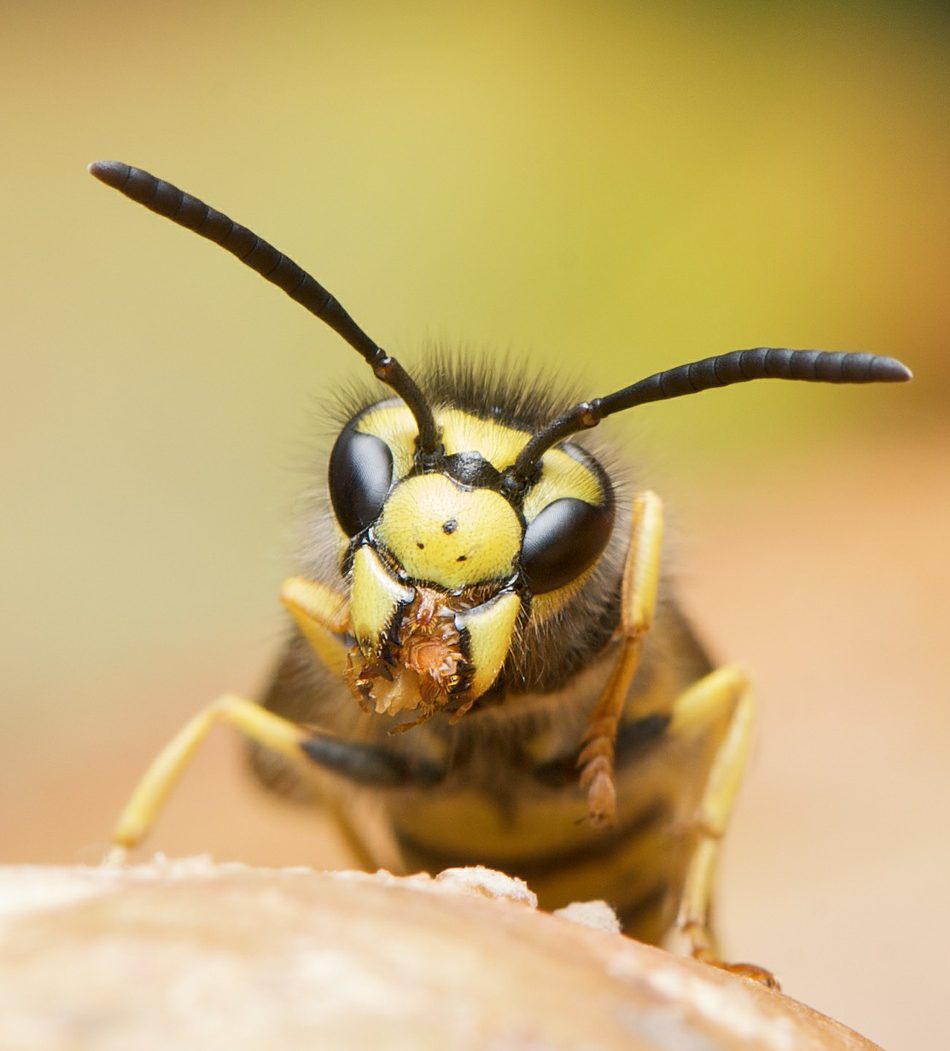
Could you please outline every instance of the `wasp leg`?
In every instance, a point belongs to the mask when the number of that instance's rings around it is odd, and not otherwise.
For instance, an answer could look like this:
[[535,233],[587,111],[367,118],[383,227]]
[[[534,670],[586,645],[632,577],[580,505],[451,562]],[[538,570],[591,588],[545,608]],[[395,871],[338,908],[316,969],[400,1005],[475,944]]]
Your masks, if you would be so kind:
[[292,615],[300,630],[323,665],[338,678],[342,678],[347,670],[347,657],[350,647],[345,639],[350,623],[349,603],[344,596],[323,584],[300,577],[292,577],[285,581],[281,590],[281,600]]
[[[313,735],[296,724],[270,712],[254,702],[237,696],[226,695],[213,702],[190,720],[156,757],[133,791],[117,822],[112,835],[113,848],[106,859],[107,863],[122,863],[131,849],[139,845],[152,828],[169,796],[200,745],[215,724],[224,723],[233,726],[249,739],[297,764],[307,764],[322,757],[319,743],[312,745]],[[372,854],[347,817],[342,802],[331,797],[322,800],[357,863],[366,868],[373,869]],[[345,764],[340,760],[335,764],[326,761],[323,765],[341,772]],[[324,744],[323,752],[328,754],[330,749]]]
[[[117,822],[112,835],[113,849],[106,861],[121,862],[147,835],[181,776],[212,727],[221,722],[233,726],[253,742],[290,760],[296,765],[315,763],[325,769],[361,785],[393,787],[435,784],[445,776],[446,769],[438,764],[401,756],[380,747],[337,739],[329,735],[313,733],[249,700],[234,695],[226,695],[213,702],[190,720],[156,757],[133,791]],[[355,831],[345,813],[342,802],[329,797],[322,800],[355,858],[365,868],[372,868],[372,854]]]
[[126,852],[139,844],[148,833],[170,794],[201,743],[215,724],[223,722],[236,727],[247,737],[297,762],[302,761],[302,746],[308,735],[301,727],[266,710],[250,700],[226,694],[214,701],[190,720],[155,758],[135,788],[116,824],[112,837],[114,848],[110,859],[119,861]]
[[719,957],[711,920],[711,898],[721,839],[728,824],[747,759],[755,716],[755,705],[745,673],[734,665],[713,671],[683,693],[674,704],[669,729],[671,741],[709,737],[720,740],[691,826],[698,836],[698,842],[688,864],[671,940],[673,947],[705,962],[777,988],[778,983],[769,971],[752,964],[723,962]]
[[588,812],[592,822],[600,827],[612,824],[616,816],[616,794],[614,780],[615,742],[619,719],[640,660],[643,637],[651,627],[655,611],[660,569],[660,555],[663,526],[662,503],[657,495],[649,491],[637,495],[634,499],[630,543],[625,563],[621,596],[621,649],[606,686],[589,718],[589,724],[583,739],[585,744],[576,762],[581,768],[580,785],[588,790]]

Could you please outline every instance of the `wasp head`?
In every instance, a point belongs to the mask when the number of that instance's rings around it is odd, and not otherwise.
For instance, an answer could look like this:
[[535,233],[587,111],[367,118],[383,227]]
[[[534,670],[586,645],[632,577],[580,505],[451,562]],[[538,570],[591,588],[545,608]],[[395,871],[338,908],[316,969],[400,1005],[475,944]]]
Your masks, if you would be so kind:
[[497,682],[535,596],[545,596],[548,606],[564,600],[597,560],[609,538],[613,520],[612,494],[606,474],[579,446],[548,451],[529,485],[510,485],[510,469],[530,435],[521,430],[453,407],[434,410],[442,443],[438,457],[419,458],[414,441],[414,421],[405,406],[393,401],[372,405],[349,422],[338,437],[330,459],[329,489],[341,536],[341,560],[349,588],[351,634],[354,640],[346,678],[365,707],[388,714],[419,710],[421,719],[443,709],[458,718]]

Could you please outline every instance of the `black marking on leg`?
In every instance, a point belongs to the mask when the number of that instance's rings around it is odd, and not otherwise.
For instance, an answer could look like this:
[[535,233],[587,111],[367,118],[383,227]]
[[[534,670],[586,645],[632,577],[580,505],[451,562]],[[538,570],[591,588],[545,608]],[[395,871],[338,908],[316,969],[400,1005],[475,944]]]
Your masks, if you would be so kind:
[[380,746],[356,742],[321,734],[301,742],[300,748],[310,759],[322,767],[363,786],[385,788],[414,787],[430,787],[444,779],[448,768],[437,763],[401,754]]

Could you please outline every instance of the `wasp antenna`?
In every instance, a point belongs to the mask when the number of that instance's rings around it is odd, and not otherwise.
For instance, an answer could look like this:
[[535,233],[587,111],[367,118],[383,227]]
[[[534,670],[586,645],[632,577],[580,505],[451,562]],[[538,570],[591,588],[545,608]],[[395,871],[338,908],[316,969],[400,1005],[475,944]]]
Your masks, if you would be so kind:
[[195,197],[145,171],[117,161],[96,161],[89,165],[88,171],[102,182],[149,209],[222,247],[300,304],[334,330],[367,361],[378,378],[393,389],[406,403],[412,412],[419,430],[418,445],[423,453],[434,454],[438,447],[438,431],[432,412],[419,387],[394,357],[388,354],[359,327],[335,297],[295,262],[252,231]]
[[912,372],[904,364],[893,358],[864,353],[836,352],[761,347],[713,356],[654,374],[609,395],[576,405],[544,427],[528,441],[511,470],[515,477],[523,480],[528,478],[537,462],[546,450],[572,433],[595,426],[605,417],[644,403],[672,398],[756,379],[770,378],[837,383],[897,382],[912,379]]

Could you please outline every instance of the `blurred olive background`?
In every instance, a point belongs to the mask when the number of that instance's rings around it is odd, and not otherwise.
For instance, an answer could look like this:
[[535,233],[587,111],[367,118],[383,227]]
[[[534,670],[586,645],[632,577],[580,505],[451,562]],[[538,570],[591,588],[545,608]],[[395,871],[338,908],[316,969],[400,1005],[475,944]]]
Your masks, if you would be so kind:
[[[364,368],[341,340],[232,259],[98,185],[83,169],[94,158],[121,158],[170,179],[250,225],[315,272],[374,336],[411,366],[427,339],[510,352],[599,394],[686,359],[763,343],[893,353],[916,370],[910,387],[840,388],[760,383],[643,409],[603,427],[669,503],[682,600],[718,652],[754,668],[763,710],[759,740],[723,863],[720,915],[728,952],[775,968],[788,991],[892,1048],[945,1047],[950,720],[946,698],[950,505],[947,326],[950,261],[950,21],[938,5],[622,3],[435,4],[35,3],[3,5],[3,344],[3,748],[0,844],[4,861],[95,861],[126,792],[158,745],[201,705],[223,690],[257,691],[284,630],[276,595],[295,543],[295,513],[315,447],[330,434],[324,399]],[[273,864],[341,864],[346,855],[317,819],[260,796],[242,777],[235,740],[222,731],[198,758],[151,846]]]

